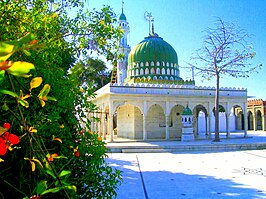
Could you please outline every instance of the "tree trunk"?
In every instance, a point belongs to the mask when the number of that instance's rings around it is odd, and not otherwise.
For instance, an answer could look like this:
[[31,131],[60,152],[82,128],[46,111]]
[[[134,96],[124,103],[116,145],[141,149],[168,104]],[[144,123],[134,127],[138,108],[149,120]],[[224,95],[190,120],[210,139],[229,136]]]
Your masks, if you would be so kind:
[[215,142],[219,142],[220,141],[219,130],[219,74],[217,74],[216,77],[216,88],[215,103],[215,138],[214,140]]

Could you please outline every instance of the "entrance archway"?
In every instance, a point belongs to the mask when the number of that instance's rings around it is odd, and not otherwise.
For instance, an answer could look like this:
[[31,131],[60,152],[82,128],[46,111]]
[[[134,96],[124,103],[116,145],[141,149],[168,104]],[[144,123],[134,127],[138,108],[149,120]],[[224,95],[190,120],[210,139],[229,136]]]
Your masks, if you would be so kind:
[[248,115],[247,113],[248,117],[248,130],[254,130],[254,124],[253,121],[254,123],[253,119],[253,115],[251,111],[248,111]]
[[159,105],[158,104],[154,104],[149,108],[146,120],[146,124],[147,138],[150,139],[165,139],[165,133],[166,121],[164,112],[163,108]]
[[262,130],[262,115],[260,110],[259,109],[256,113],[257,122],[256,125],[256,129],[258,130]]

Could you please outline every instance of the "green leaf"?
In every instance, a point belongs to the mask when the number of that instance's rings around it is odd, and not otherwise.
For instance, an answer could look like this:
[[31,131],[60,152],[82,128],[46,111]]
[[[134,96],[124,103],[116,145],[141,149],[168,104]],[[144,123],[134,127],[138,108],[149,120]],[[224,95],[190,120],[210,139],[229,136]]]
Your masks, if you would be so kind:
[[77,191],[77,190],[76,186],[72,185],[68,185],[70,186],[64,186],[64,188],[75,191],[76,193]]
[[50,170],[46,170],[47,174],[48,174],[54,178],[55,180],[56,178],[55,174],[51,171]]
[[27,77],[29,72],[30,72],[31,69],[35,69],[34,65],[32,63],[17,61],[19,62],[14,62],[13,65],[9,68],[7,70],[9,73],[15,76],[22,76]]
[[44,193],[43,191],[41,195],[43,195],[49,193],[55,193],[61,190],[62,189],[64,188],[62,187],[55,187],[57,188],[52,188],[44,191]]
[[38,183],[37,186],[37,194],[39,195],[43,193],[47,188],[47,181],[42,181]]
[[53,97],[47,96],[47,99],[53,101],[57,101],[57,99]]
[[23,52],[28,56],[31,56],[31,53],[28,51],[24,49],[23,48]]
[[20,98],[18,98],[19,103],[23,106],[27,108],[29,107],[29,103],[25,100]]
[[9,95],[13,97],[19,97],[17,94],[11,91],[7,90],[0,90],[0,93]]
[[0,70],[0,85],[2,83],[4,79],[5,71],[4,70]]
[[71,173],[71,171],[65,170],[63,170],[59,175],[59,177],[63,177],[64,176],[72,174]]

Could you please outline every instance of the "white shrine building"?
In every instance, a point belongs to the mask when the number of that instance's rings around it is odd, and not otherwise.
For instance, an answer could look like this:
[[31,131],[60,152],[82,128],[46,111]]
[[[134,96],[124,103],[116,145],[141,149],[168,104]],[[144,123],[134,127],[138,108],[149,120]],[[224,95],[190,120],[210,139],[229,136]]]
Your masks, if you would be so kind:
[[[90,100],[99,108],[97,112],[88,114],[88,118],[95,117],[100,118],[100,121],[91,123],[91,130],[97,132],[105,137],[110,135],[110,141],[114,141],[116,137],[123,138],[145,140],[162,139],[167,140],[172,139],[181,140],[183,124],[182,123],[182,116],[186,106],[191,110],[193,118],[192,128],[195,139],[206,139],[210,137],[215,128],[214,108],[215,98],[215,88],[196,86],[194,81],[190,80],[184,80],[180,76],[177,54],[173,47],[157,34],[152,26],[152,32],[131,50],[127,42],[127,37],[130,29],[122,8],[122,13],[119,18],[119,25],[124,29],[124,34],[119,43],[120,52],[124,54],[124,60],[118,60],[118,64],[113,70],[117,72],[114,81],[106,85],[95,92],[95,98]],[[225,88],[220,88],[220,120],[219,124],[220,132],[225,132],[229,137],[231,132],[242,131],[246,137],[247,127],[247,89]]]

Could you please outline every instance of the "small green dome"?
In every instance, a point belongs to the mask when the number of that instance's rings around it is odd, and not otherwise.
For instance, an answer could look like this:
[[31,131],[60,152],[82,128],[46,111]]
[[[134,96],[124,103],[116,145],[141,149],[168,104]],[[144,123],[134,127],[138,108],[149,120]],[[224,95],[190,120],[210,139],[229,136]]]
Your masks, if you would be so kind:
[[193,115],[191,109],[187,106],[184,110],[182,115]]
[[156,34],[157,33],[152,32],[151,34],[138,44],[132,49],[128,56],[128,72],[130,79],[135,78],[147,78],[169,80],[183,80],[179,76],[178,59],[177,54],[173,47]]
[[122,12],[119,18],[119,20],[123,20],[126,21],[126,17],[124,13]]

